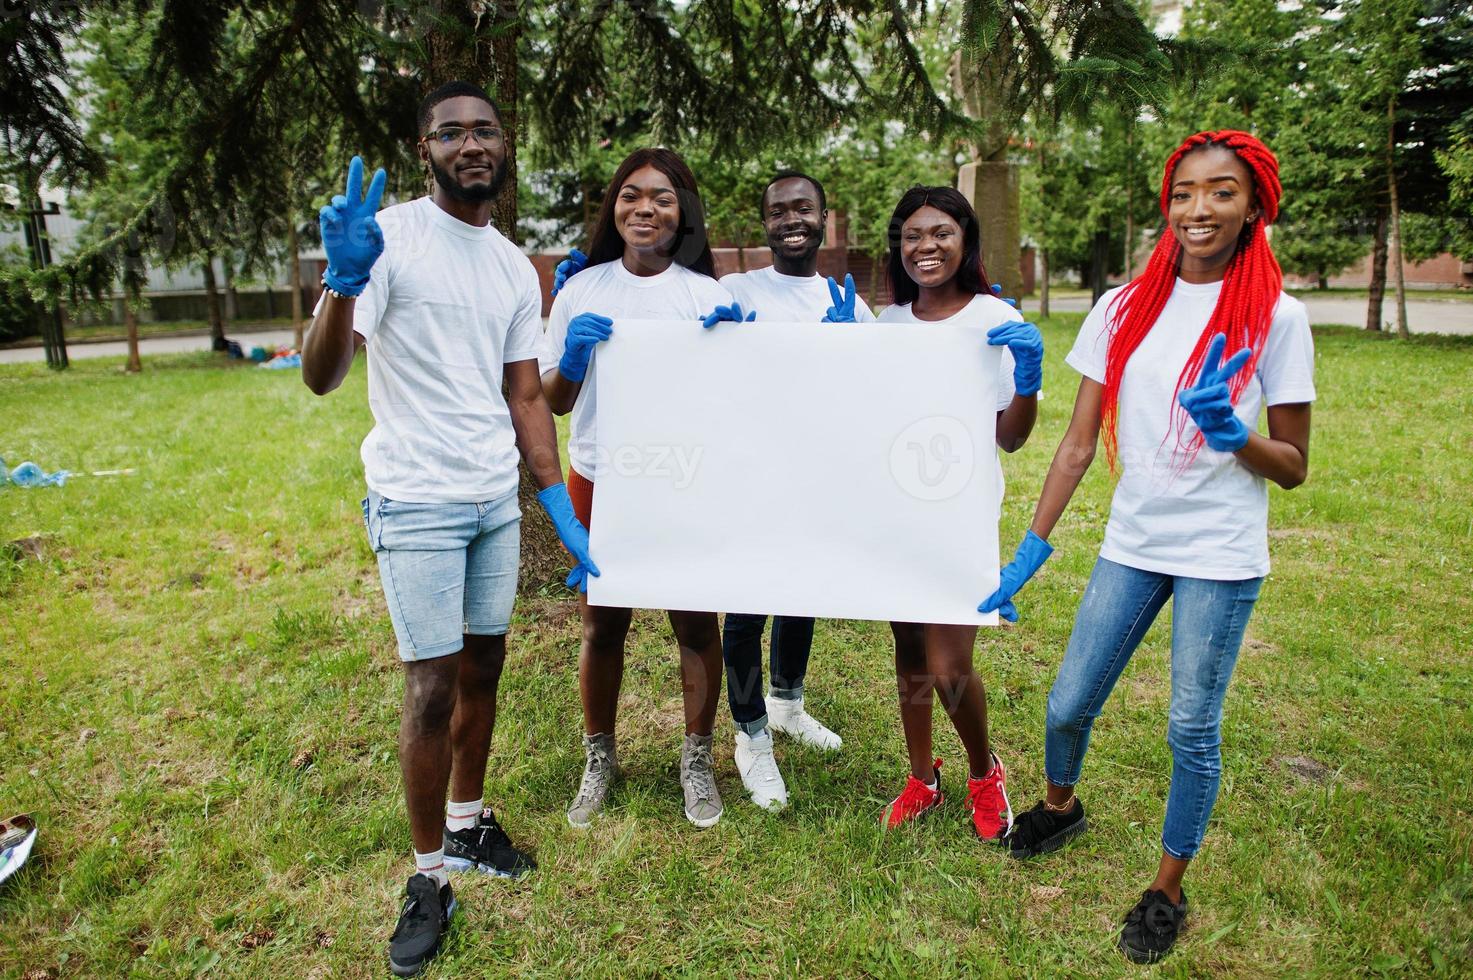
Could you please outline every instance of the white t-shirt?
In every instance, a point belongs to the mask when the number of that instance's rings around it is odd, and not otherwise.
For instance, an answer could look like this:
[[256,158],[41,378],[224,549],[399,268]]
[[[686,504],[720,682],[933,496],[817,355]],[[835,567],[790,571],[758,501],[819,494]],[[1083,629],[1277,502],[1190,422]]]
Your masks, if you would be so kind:
[[[879,322],[911,323],[925,325],[934,323],[978,325],[987,330],[1003,324],[1022,320],[1021,313],[995,296],[979,293],[959,312],[944,320],[921,320],[912,313],[911,304],[893,305],[884,308],[878,317]],[[1010,350],[1002,346],[997,383],[997,411],[1003,411],[1011,404],[1015,393],[1014,374],[1015,362]]]
[[[694,329],[700,329],[697,323],[718,305],[729,305],[733,298],[716,280],[676,264],[655,276],[638,276],[628,271],[620,259],[591,266],[568,279],[554,301],[538,362],[541,373],[556,369],[564,352],[569,322],[578,314],[589,312],[612,318],[671,320],[692,320]],[[592,369],[597,357],[597,345],[572,411],[568,447],[570,464],[584,479],[595,480],[597,471],[596,408],[596,372]]]
[[[756,310],[758,319],[772,321],[800,321],[822,320],[833,301],[826,277],[817,274],[807,277],[790,276],[779,273],[773,266],[742,273],[733,273],[722,277],[720,283],[747,312]],[[876,318],[862,297],[856,297],[855,322],[871,322]]]
[[[1005,323],[1022,320],[1019,311],[991,294],[976,294],[964,308],[945,320],[921,320],[914,315],[910,304],[888,306],[881,311],[877,321],[924,325],[939,324],[975,324],[987,330]],[[997,379],[996,411],[1004,411],[1011,403],[1016,393],[1013,375],[1015,362],[1010,350],[1002,346]],[[990,460],[1000,506],[1005,490],[1005,481],[998,451],[994,445],[992,453],[983,453],[980,457]]]
[[509,410],[502,393],[503,364],[535,358],[540,346],[540,287],[532,263],[492,226],[475,227],[453,218],[427,196],[382,210],[376,215],[386,245],[354,307],[353,329],[367,341],[369,401],[375,424],[360,448],[368,487],[385,497],[409,502],[485,502],[515,491],[519,482],[518,453]]
[[[1222,283],[1192,284],[1178,279],[1158,320],[1128,361],[1121,384],[1117,430],[1120,472],[1100,556],[1117,563],[1161,574],[1228,581],[1262,577],[1268,573],[1267,522],[1268,500],[1266,482],[1231,455],[1204,445],[1186,468],[1176,445],[1196,435],[1199,429],[1183,411],[1184,429],[1171,432],[1177,382],[1216,305]],[[1304,304],[1281,293],[1255,373],[1235,405],[1235,414],[1252,431],[1264,406],[1313,402],[1313,342]],[[1066,362],[1088,378],[1104,384],[1107,346],[1106,311],[1120,288],[1108,291],[1087,316]]]

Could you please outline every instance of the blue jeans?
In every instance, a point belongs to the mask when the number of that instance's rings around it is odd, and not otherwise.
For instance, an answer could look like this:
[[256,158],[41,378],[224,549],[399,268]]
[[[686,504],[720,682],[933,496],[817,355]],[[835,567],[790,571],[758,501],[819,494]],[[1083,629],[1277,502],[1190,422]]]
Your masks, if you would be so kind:
[[1259,594],[1262,578],[1229,581],[1199,579],[1148,572],[1100,558],[1096,563],[1077,614],[1071,638],[1047,702],[1046,774],[1050,783],[1065,788],[1078,783],[1094,719],[1098,717],[1119,676],[1167,599],[1174,596],[1171,656],[1171,695],[1167,740],[1173,754],[1173,769],[1162,836],[1163,849],[1174,858],[1189,860],[1199,848],[1219,789],[1221,769],[1220,729],[1224,699],[1250,614]]
[[415,503],[392,500],[370,491],[363,504],[367,533],[379,565],[383,587],[402,661],[428,660],[460,652],[464,635],[501,635],[508,632],[517,586],[520,545],[520,510],[516,491],[481,503]]
[[[768,617],[764,615],[729,613],[725,615],[722,641],[730,707],[734,721],[739,729],[753,736],[767,727],[767,713],[762,688],[762,638]],[[810,654],[815,622],[813,618],[773,616],[770,662],[773,697],[789,700],[801,699]]]

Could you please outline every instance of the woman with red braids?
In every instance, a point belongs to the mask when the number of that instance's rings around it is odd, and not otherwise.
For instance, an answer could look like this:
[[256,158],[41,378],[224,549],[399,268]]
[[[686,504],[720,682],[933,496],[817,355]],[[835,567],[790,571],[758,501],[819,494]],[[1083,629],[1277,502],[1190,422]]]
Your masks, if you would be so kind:
[[[1103,542],[1048,701],[1045,749],[1047,798],[1019,816],[1007,841],[1012,856],[1025,859],[1058,848],[1086,828],[1084,807],[1075,794],[1091,730],[1122,670],[1167,600],[1172,598],[1171,693],[1167,740],[1174,758],[1162,836],[1163,851],[1155,879],[1126,919],[1118,944],[1133,962],[1155,962],[1171,948],[1188,910],[1181,880],[1201,841],[1218,792],[1221,772],[1220,731],[1223,701],[1250,613],[1268,569],[1266,479],[1290,490],[1306,480],[1313,382],[1313,348],[1305,307],[1282,292],[1282,276],[1264,230],[1277,216],[1281,191],[1276,158],[1256,137],[1235,130],[1194,134],[1166,162],[1160,206],[1168,223],[1142,276],[1104,296],[1088,316],[1066,361],[1083,375],[1070,424],[1050,467],[1029,531],[996,591],[982,606],[1016,618],[1012,597],[1053,551],[1046,541],[1095,455],[1101,433],[1112,472],[1120,473]],[[1255,432],[1263,407],[1267,408],[1268,436]]]

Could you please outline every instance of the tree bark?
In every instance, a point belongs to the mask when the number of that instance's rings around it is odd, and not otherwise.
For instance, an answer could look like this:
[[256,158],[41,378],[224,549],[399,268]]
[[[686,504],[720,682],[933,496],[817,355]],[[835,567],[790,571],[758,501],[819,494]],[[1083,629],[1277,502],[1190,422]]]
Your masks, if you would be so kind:
[[238,319],[238,297],[236,289],[235,272],[230,254],[227,249],[221,255],[224,280],[224,322],[228,324]]
[[214,257],[213,253],[206,253],[202,264],[207,304],[208,317],[212,340],[212,350],[218,352],[226,350],[226,344],[220,294],[213,265]]
[[963,165],[958,173],[957,188],[971,202],[979,220],[984,265],[990,282],[1001,284],[1005,295],[1021,295],[1022,287],[1020,268],[1021,245],[1020,198],[1016,166],[1005,160],[983,160]]
[[288,245],[289,279],[291,291],[290,304],[290,313],[293,325],[293,347],[298,350],[302,350],[304,335],[304,321],[303,286],[301,273],[299,231],[295,214],[288,217]]
[[127,334],[127,359],[124,370],[128,373],[141,373],[141,361],[139,349],[139,329],[137,309],[140,299],[138,285],[131,277],[125,276],[124,321]]
[[1384,297],[1387,270],[1388,252],[1389,217],[1387,208],[1383,206],[1378,211],[1370,268],[1370,278],[1368,286],[1369,297],[1365,330],[1378,332],[1382,330]]
[[[450,0],[441,9],[441,21],[427,39],[429,56],[425,81],[430,88],[458,78],[484,86],[496,101],[506,141],[506,176],[502,191],[492,206],[491,222],[510,240],[517,243],[517,218],[518,66],[517,43],[521,32],[516,0],[490,0],[484,4],[467,0]],[[523,515],[518,589],[522,595],[533,595],[560,579],[571,562],[535,496],[539,488],[524,463],[520,469],[519,501]]]
[[1046,318],[1050,316],[1050,277],[1048,251],[1046,247],[1039,247],[1041,281],[1040,286],[1040,318]]
[[1389,259],[1395,275],[1397,310],[1397,332],[1400,339],[1409,339],[1406,304],[1404,273],[1401,238],[1398,191],[1396,173],[1395,150],[1395,96],[1388,101],[1388,125],[1387,166],[1390,218]]
[[[961,166],[956,186],[972,204],[979,218],[984,265],[990,281],[1001,284],[1006,295],[1022,296],[1020,196],[1017,168],[1007,158],[1010,133],[1004,110],[1014,80],[1012,60],[989,58],[975,59],[958,50],[953,56],[949,73],[954,91],[961,97],[966,114],[985,123],[985,133],[972,147],[973,162]],[[996,51],[1011,50],[1011,35],[997,39]]]
[[1100,231],[1095,233],[1092,239],[1090,271],[1090,282],[1092,293],[1091,307],[1098,303],[1108,287],[1108,268],[1110,235],[1108,231]]

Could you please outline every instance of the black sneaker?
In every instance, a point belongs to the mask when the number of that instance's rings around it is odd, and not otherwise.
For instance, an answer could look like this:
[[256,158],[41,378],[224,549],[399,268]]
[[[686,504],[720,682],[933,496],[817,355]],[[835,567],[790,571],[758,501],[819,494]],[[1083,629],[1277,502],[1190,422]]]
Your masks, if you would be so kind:
[[438,953],[442,937],[448,928],[450,918],[456,906],[450,885],[438,886],[435,878],[417,873],[410,877],[406,886],[406,900],[390,942],[389,959],[391,970],[396,976],[408,977],[417,975]]
[[1161,890],[1147,890],[1134,908],[1126,915],[1118,946],[1133,963],[1148,964],[1161,960],[1172,947],[1187,915],[1188,905],[1186,893],[1182,892],[1180,905],[1173,903]]
[[1076,796],[1073,809],[1063,814],[1048,810],[1042,800],[1015,818],[1012,829],[1005,842],[1011,856],[1020,859],[1026,859],[1058,849],[1074,837],[1085,831],[1087,827],[1084,807]]
[[536,869],[536,863],[529,855],[515,848],[490,809],[486,808],[480,814],[477,825],[465,830],[444,832],[444,862],[447,868],[458,871],[471,870],[517,880]]

